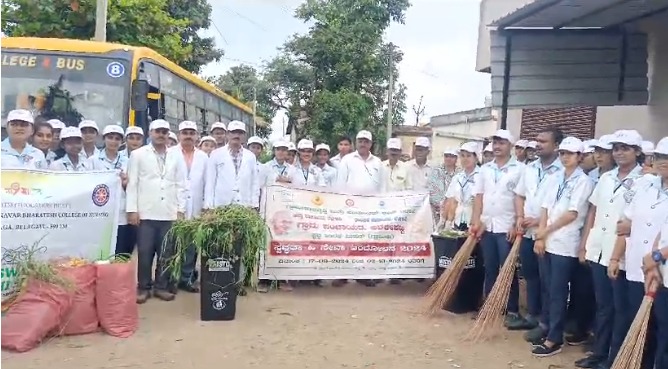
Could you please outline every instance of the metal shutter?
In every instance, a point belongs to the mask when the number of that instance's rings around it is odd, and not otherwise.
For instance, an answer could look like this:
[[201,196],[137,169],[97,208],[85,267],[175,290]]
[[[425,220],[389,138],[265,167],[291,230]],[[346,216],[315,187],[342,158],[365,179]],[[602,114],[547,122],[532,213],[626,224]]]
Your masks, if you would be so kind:
[[552,109],[524,109],[522,113],[521,132],[520,136],[523,139],[533,140],[539,132],[549,128],[557,128],[562,130],[565,136],[574,136],[583,140],[593,138],[595,130],[596,116],[596,107],[588,106],[582,106],[580,107],[554,108]]

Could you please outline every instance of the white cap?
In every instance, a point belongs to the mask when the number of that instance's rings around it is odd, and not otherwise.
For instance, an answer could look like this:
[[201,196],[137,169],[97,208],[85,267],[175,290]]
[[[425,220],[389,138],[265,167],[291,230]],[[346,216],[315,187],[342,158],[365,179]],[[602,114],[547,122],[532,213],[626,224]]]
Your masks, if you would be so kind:
[[170,123],[165,120],[161,119],[156,119],[151,122],[149,126],[149,131],[155,130],[158,129],[170,129]]
[[273,143],[273,148],[289,148],[289,143],[285,141],[281,140],[279,140]]
[[121,135],[122,138],[124,136],[124,132],[122,127],[118,125],[108,125],[103,129],[103,133],[102,136],[104,136],[111,133],[116,133]]
[[58,119],[51,119],[46,122],[49,123],[51,125],[52,129],[61,129],[65,128],[65,123]]
[[511,144],[514,143],[514,138],[511,133],[507,130],[503,129],[500,129],[495,132],[496,133],[490,137],[495,138],[497,138],[504,139],[510,142]]
[[391,138],[387,140],[387,145],[386,145],[388,149],[395,149],[400,150],[402,149],[402,145],[401,140],[400,138]]
[[641,146],[643,154],[648,155],[653,155],[654,151],[654,143],[650,141],[642,141]]
[[596,149],[596,147],[607,150],[612,150],[612,144],[611,142],[613,135],[602,135],[593,145]]
[[575,137],[570,136],[565,138],[564,138],[560,144],[558,149],[561,150],[570,152],[575,153],[584,153],[584,146],[583,142],[579,139]]
[[7,120],[8,122],[13,121],[23,121],[32,124],[34,123],[34,118],[31,112],[27,110],[23,109],[15,109],[17,110],[12,110],[8,113]]
[[290,151],[297,151],[297,149],[294,143],[293,142],[289,142],[287,147],[288,147],[289,152]]
[[595,150],[595,146],[597,142],[597,140],[588,140],[584,142],[584,153],[593,153]]
[[258,144],[262,146],[264,146],[264,142],[260,137],[256,136],[253,136],[249,138],[247,142],[247,145],[254,144]]
[[664,137],[657,143],[653,153],[657,154],[668,155],[668,137]]
[[215,138],[211,136],[205,136],[201,138],[199,144],[201,145],[203,142],[208,141],[213,142],[215,145],[216,141]]
[[246,132],[246,127],[245,123],[242,122],[237,120],[232,120],[228,125],[228,131],[241,131]]
[[321,150],[326,150],[327,152],[331,152],[330,147],[329,145],[323,143],[316,145],[315,151],[317,152]]
[[520,139],[515,144],[516,147],[527,148],[529,144],[529,142],[528,140]]
[[313,142],[311,140],[307,139],[302,139],[298,142],[297,146],[298,150],[310,149],[313,150],[314,148]]
[[617,130],[612,136],[610,143],[612,144],[617,143],[621,143],[630,146],[641,147],[642,143],[642,138],[640,134],[635,130]]
[[142,128],[137,126],[130,126],[126,129],[125,134],[126,137],[131,134],[138,134],[142,136],[144,136],[144,133]]
[[186,120],[181,122],[178,127],[179,132],[185,130],[193,130],[198,131],[198,128],[196,123],[195,122]]
[[479,149],[479,146],[477,142],[470,141],[463,144],[462,145],[459,149],[460,152],[465,151],[473,154],[477,154]]
[[176,134],[174,132],[170,131],[168,135],[169,139],[173,139],[173,140],[178,142],[178,138]]
[[430,148],[430,141],[428,138],[424,137],[418,137],[415,142],[415,146],[425,147],[426,148]]
[[451,149],[445,149],[443,153],[444,157],[446,155],[458,156],[458,149],[454,149],[450,148]]
[[97,131],[99,132],[99,130],[98,126],[96,122],[92,120],[83,120],[79,123],[78,127],[79,129],[88,128],[93,128]]
[[211,132],[215,129],[220,128],[226,131],[227,131],[227,128],[225,124],[221,122],[216,122],[212,124],[209,130]]
[[538,144],[538,142],[536,141],[528,141],[527,146],[527,148],[536,149]]
[[372,133],[366,130],[362,130],[358,132],[356,136],[356,139],[366,139],[370,141],[372,141]]
[[488,143],[485,147],[483,151],[484,152],[493,152],[493,147],[491,143]]
[[60,137],[62,141],[63,140],[67,138],[71,138],[74,137],[78,138],[82,138],[82,134],[80,129],[77,127],[66,127],[62,129]]

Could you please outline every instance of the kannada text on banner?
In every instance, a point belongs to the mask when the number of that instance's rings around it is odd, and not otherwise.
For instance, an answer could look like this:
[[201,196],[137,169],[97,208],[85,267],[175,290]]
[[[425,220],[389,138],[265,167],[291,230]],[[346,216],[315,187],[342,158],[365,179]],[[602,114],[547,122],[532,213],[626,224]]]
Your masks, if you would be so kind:
[[354,195],[308,189],[292,188],[276,185],[268,187],[265,193],[265,218],[268,225],[271,240],[260,266],[260,278],[287,280],[340,279],[432,278],[434,274],[434,255],[431,243],[432,215],[427,193],[401,192],[378,195]]
[[115,247],[121,186],[119,175],[115,171],[93,172],[59,172],[17,169],[8,169],[1,172],[2,230],[1,228],[2,267],[1,282],[3,299],[13,293],[16,271],[14,266],[17,259],[25,256],[29,250],[39,249],[37,256],[43,259],[66,257],[80,257],[88,259],[100,259],[109,257]]

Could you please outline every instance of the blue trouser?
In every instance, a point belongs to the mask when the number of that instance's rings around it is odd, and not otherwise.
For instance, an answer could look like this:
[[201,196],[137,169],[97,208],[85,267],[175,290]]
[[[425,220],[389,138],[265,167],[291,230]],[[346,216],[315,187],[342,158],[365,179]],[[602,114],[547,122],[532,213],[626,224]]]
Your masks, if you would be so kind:
[[[639,310],[645,295],[645,290],[644,283],[641,282],[627,281],[627,300],[628,308],[626,316],[626,323],[629,328]],[[648,326],[647,336],[642,361],[641,369],[652,369],[654,366],[654,361],[656,353],[656,338],[655,319],[651,319]]]
[[653,306],[653,310],[656,323],[656,336],[657,338],[656,343],[657,347],[656,352],[655,369],[659,369],[668,368],[668,288],[659,288]]
[[521,270],[522,275],[526,283],[527,301],[528,314],[533,317],[538,318],[540,317],[542,311],[541,296],[541,283],[539,271],[539,264],[537,256],[534,252],[534,240],[527,238],[523,238],[522,240],[520,252]]
[[197,251],[193,244],[185,251],[185,259],[182,264],[181,273],[181,277],[179,282],[186,284],[191,284],[196,282],[195,277],[195,273],[197,258]]
[[585,334],[590,331],[594,323],[596,311],[596,302],[594,292],[591,269],[589,265],[578,262],[572,273],[568,315],[569,323],[572,324],[571,329],[568,333],[575,334]]
[[547,340],[551,342],[559,345],[563,344],[563,338],[566,321],[569,291],[569,283],[573,269],[577,267],[578,259],[576,258],[547,253],[540,258],[540,265],[541,279],[546,291],[542,294],[546,299],[546,309],[548,313],[543,315],[542,323],[548,328]]
[[[484,290],[486,298],[491,291],[497,279],[500,270],[508,256],[510,251],[511,245],[506,239],[507,233],[497,233],[485,232],[482,237],[480,242],[483,258],[485,273]],[[509,299],[507,305],[507,313],[519,313],[519,292],[517,275],[514,275],[511,287]]]
[[625,271],[620,270],[616,279],[612,280],[613,299],[614,311],[613,327],[610,346],[609,360],[609,364],[612,364],[618,353],[629,329],[631,322],[627,319],[629,309],[627,285],[626,275]]
[[615,309],[614,311],[612,282],[607,275],[607,267],[591,261],[590,266],[591,266],[596,302],[596,312],[594,332],[595,341],[592,350],[594,356],[601,359],[608,358],[610,351],[611,338],[612,334]]

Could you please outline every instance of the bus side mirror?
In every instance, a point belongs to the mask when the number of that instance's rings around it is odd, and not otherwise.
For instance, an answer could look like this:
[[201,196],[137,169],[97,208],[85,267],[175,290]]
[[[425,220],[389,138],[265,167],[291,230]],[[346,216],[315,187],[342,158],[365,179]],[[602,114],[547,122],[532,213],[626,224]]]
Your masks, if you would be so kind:
[[146,111],[148,108],[148,99],[147,95],[150,91],[150,86],[148,82],[149,81],[137,79],[132,82],[131,93],[131,108],[136,111]]

